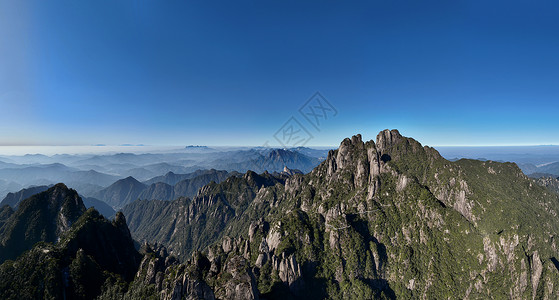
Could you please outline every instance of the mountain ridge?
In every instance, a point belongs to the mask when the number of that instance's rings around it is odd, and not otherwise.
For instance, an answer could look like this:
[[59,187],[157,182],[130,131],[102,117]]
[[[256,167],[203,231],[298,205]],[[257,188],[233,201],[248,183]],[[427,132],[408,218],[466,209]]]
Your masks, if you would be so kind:
[[[555,262],[558,253],[554,245],[559,225],[554,219],[559,208],[559,198],[524,175],[516,164],[463,159],[452,163],[445,159],[434,149],[402,135],[396,130],[386,130],[378,133],[376,141],[363,142],[360,135],[344,139],[338,149],[330,151],[326,160],[308,174],[289,176],[285,181],[259,188],[244,196],[233,190],[238,184],[227,186],[231,181],[204,187],[197,197],[220,200],[225,195],[242,200],[241,205],[217,227],[208,247],[199,244],[191,250],[201,250],[214,271],[196,279],[210,287],[216,297],[234,297],[299,298],[475,298],[488,297],[534,298],[558,294],[559,275]],[[186,201],[182,207],[194,206],[186,211],[215,212],[220,202],[205,202],[206,208]],[[196,220],[197,214],[180,213],[156,224],[173,224],[175,231],[184,226],[174,223],[184,215]],[[166,296],[179,287],[180,275],[165,279],[176,282],[158,290]],[[219,280],[220,276],[238,277],[238,285]],[[184,262],[185,268],[200,269],[193,260]],[[175,253],[180,245],[161,240]],[[253,173],[248,172],[242,177],[249,181]],[[134,213],[132,207],[127,208],[124,215]],[[246,267],[231,269],[230,263]],[[188,296],[191,291],[182,289],[183,296]],[[133,234],[135,229],[141,228],[143,224],[134,224]],[[146,201],[143,205],[154,204],[157,208],[156,202]],[[542,224],[541,217],[550,221]]]
[[[210,169],[212,170],[199,170],[195,172],[187,174],[177,174],[170,172],[163,176],[159,176],[147,181],[150,182],[158,180],[162,180],[167,182],[156,182],[149,184],[140,182],[131,176],[117,181],[110,186],[98,192],[95,196],[99,199],[118,209],[138,199],[149,200],[153,199],[170,201],[182,197],[190,197],[195,196],[199,188],[212,182],[220,182],[231,176],[236,176],[240,173],[221,170]],[[165,183],[177,181],[174,185]]]
[[[559,251],[557,247],[559,196],[524,175],[516,164],[462,159],[454,162],[446,160],[434,149],[402,135],[396,130],[385,130],[378,134],[376,140],[364,141],[359,134],[343,140],[338,149],[329,151],[326,159],[307,174],[256,173],[248,170],[243,176],[232,176],[220,183],[211,183],[200,189],[195,197],[166,201],[136,201],[124,207],[121,224],[126,216],[132,236],[157,245],[145,245],[146,252],[129,287],[120,289],[113,283],[99,294],[101,299],[143,298],[178,299],[186,298],[225,299],[320,299],[377,298],[382,299],[507,298],[518,299],[559,297]],[[6,209],[0,216],[14,214]]]

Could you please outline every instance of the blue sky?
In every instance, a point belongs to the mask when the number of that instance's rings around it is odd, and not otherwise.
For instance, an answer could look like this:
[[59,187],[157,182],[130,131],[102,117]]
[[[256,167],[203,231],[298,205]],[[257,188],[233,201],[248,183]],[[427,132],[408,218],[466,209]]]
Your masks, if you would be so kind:
[[[345,137],[358,133],[371,140],[382,129],[394,127],[428,145],[508,145],[559,144],[559,4],[555,1],[155,1],[58,1],[6,1],[0,0],[0,145],[54,145],[131,144],[164,145],[204,144],[209,145],[248,145],[277,144],[274,134],[293,116],[313,135],[307,145],[336,145]],[[338,112],[314,128],[298,111],[315,91],[319,91]]]

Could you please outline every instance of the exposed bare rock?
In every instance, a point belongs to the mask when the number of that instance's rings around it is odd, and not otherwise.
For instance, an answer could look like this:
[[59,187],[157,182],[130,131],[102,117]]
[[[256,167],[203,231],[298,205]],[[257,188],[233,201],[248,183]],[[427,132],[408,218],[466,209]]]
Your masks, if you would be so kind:
[[272,257],[272,265],[277,266],[278,273],[280,278],[283,282],[287,283],[290,289],[294,294],[298,294],[304,287],[304,281],[302,277],[301,269],[295,258],[293,254],[287,257],[285,255],[283,252],[281,258]]
[[266,242],[269,249],[269,251],[273,251],[277,248],[281,241],[281,234],[278,228],[276,227],[275,227],[271,229],[266,238]]
[[531,275],[532,281],[532,285],[533,297],[531,298],[535,299],[536,295],[535,290],[536,292],[539,282],[540,284],[540,279],[542,274],[543,266],[542,261],[541,261],[537,250],[533,252],[532,261],[532,277]]
[[225,237],[223,240],[222,244],[222,248],[225,253],[228,253],[232,251],[234,247],[234,241],[229,237]]
[[399,142],[402,137],[399,132],[398,130],[389,130],[387,129],[382,131],[377,135],[376,142],[377,147],[379,150],[379,152],[383,153],[393,145]]
[[498,263],[498,257],[496,251],[496,249],[493,244],[490,238],[488,237],[484,237],[483,239],[483,243],[485,254],[486,259],[487,257],[488,270],[491,272],[495,271],[497,267]]
[[249,299],[259,299],[259,294],[257,289],[256,282],[248,261],[240,256],[234,256],[227,261],[223,272],[230,275],[231,279],[227,280],[222,287],[216,289],[216,296],[225,299],[236,299],[240,300]]

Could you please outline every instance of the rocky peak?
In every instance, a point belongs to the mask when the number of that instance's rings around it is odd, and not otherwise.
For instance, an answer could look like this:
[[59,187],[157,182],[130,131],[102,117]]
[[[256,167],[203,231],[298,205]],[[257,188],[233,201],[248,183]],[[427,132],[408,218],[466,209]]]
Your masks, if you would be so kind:
[[401,141],[403,137],[402,136],[399,132],[398,130],[394,129],[393,130],[385,129],[378,134],[376,140],[376,145],[380,152],[382,152],[385,150],[390,148]]
[[352,136],[351,140],[352,144],[362,144],[362,138],[361,134],[357,134],[357,135]]
[[284,166],[284,168],[282,172],[279,174],[290,176],[297,174],[304,174],[299,170],[295,169],[291,169],[286,166]]
[[[337,150],[330,151],[322,167],[314,173],[318,175],[325,171],[329,183],[338,182],[346,186],[361,187],[368,186],[368,199],[372,198],[378,188],[378,177],[381,173],[392,172],[404,173],[408,176],[414,176],[418,178],[423,178],[422,171],[434,161],[442,158],[436,150],[427,146],[423,147],[420,143],[411,138],[403,137],[398,130],[386,130],[380,132],[377,136],[376,141],[363,142],[362,137],[358,134],[350,138],[344,139]],[[418,170],[409,166],[422,166]]]
[[[361,135],[357,134],[350,139],[348,138],[344,139],[340,145],[337,151],[336,157],[335,157],[337,169],[338,168],[342,169],[349,165],[356,159],[356,155],[358,156],[360,151],[361,153],[364,149],[364,144],[362,141]],[[329,154],[328,159],[334,159],[329,152]]]
[[417,141],[412,138],[402,136],[398,130],[390,130],[386,129],[377,135],[376,147],[383,161],[388,161],[395,158],[403,158],[409,160],[428,160],[432,161],[443,157],[433,148],[427,146],[423,146]]

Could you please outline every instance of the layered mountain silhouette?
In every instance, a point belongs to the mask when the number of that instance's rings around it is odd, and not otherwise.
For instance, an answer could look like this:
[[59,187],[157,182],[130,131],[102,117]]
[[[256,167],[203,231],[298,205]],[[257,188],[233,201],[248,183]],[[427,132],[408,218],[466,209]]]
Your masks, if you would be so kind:
[[33,195],[45,191],[50,187],[45,185],[44,185],[42,186],[35,186],[20,190],[20,191],[13,193],[8,193],[4,199],[0,202],[0,206],[8,205],[14,208],[18,206],[20,202],[27,198],[28,198]]
[[60,163],[55,163],[51,164],[26,166],[21,166],[9,168],[0,168],[0,178],[21,184],[25,186],[30,185],[39,185],[48,184],[52,182],[66,182],[69,184],[80,184],[87,183],[99,186],[106,186],[118,179],[118,177],[116,176],[100,173],[94,170],[84,171],[73,168]]
[[[193,172],[185,174],[177,174],[173,172],[169,172],[162,176],[155,177],[143,182],[145,184],[151,184],[161,182],[173,186],[179,182],[188,179],[199,177],[199,180],[205,177],[209,177],[216,182],[221,181],[219,178],[223,179],[229,176],[240,174],[237,172],[229,172],[222,170],[208,169],[210,170],[197,170]],[[219,180],[214,180],[215,177]]]
[[149,184],[142,183],[132,177],[128,177],[117,181],[108,187],[98,192],[94,197],[99,199],[118,209],[136,200],[141,199],[173,200],[180,197],[191,197],[195,195],[201,187],[211,182],[220,182],[230,176],[237,175],[240,173],[234,172],[220,171],[212,169],[203,171],[199,170],[195,172],[187,174],[177,174],[170,172],[163,176],[153,178],[146,182],[156,182]]
[[[54,294],[60,291],[104,299],[142,298],[175,299],[384,299],[511,298],[516,299],[555,298],[559,297],[559,251],[557,247],[559,195],[529,179],[515,164],[463,159],[451,162],[445,159],[434,149],[401,135],[397,130],[386,130],[379,133],[375,141],[362,141],[360,134],[343,140],[338,149],[329,152],[325,160],[308,174],[250,172],[206,185],[192,198],[180,198],[174,201],[144,200],[127,204],[112,224],[90,210],[59,235],[59,242],[53,245],[39,244],[14,262],[7,262],[0,266],[2,298],[22,296],[22,291],[35,291],[34,286]],[[0,210],[0,221],[2,234],[27,201],[37,195],[22,202],[15,212],[7,206]],[[132,247],[124,216],[129,220],[132,237],[143,243],[141,263]],[[122,238],[127,244],[116,247],[113,238],[91,242],[85,237],[106,235],[95,232],[114,232],[110,236]],[[48,281],[40,281],[32,274],[53,274]],[[69,289],[64,289],[65,270],[69,270]],[[84,284],[86,276],[93,278],[91,286]],[[113,258],[124,259],[121,267]],[[125,252],[132,258],[121,258]],[[94,255],[99,252],[106,260]],[[59,214],[49,214],[54,220]],[[130,178],[128,184],[137,185]],[[94,247],[99,243],[107,247]]]
[[[308,172],[324,159],[325,150],[317,150],[308,148],[276,149],[260,147],[247,150],[243,148],[234,148],[214,149],[210,151],[195,151],[180,149],[173,153],[146,153],[140,154],[124,153],[97,155],[86,154],[80,155],[55,155],[51,156],[41,155],[7,156],[0,157],[0,197],[4,197],[8,193],[32,186],[56,184],[63,181],[67,186],[78,190],[80,194],[89,197],[95,197],[98,192],[118,180],[131,176],[142,182],[147,180],[149,184],[160,182],[175,185],[178,181],[171,183],[161,180],[153,181],[149,178],[159,177],[169,172],[180,174],[196,173],[200,170],[218,169],[230,172],[244,172],[251,170],[258,172],[280,172],[286,166],[292,169],[297,169]],[[284,152],[279,155],[269,154]],[[182,180],[190,178],[186,175]]]
[[271,172],[281,172],[285,166],[294,169],[298,169],[306,173],[310,171],[320,163],[322,159],[315,157],[308,156],[299,152],[285,149],[265,148],[263,149],[253,149],[245,151],[240,151],[232,155],[219,158],[212,162],[218,169],[233,170],[243,172],[250,170],[257,172],[262,172],[266,171]]

